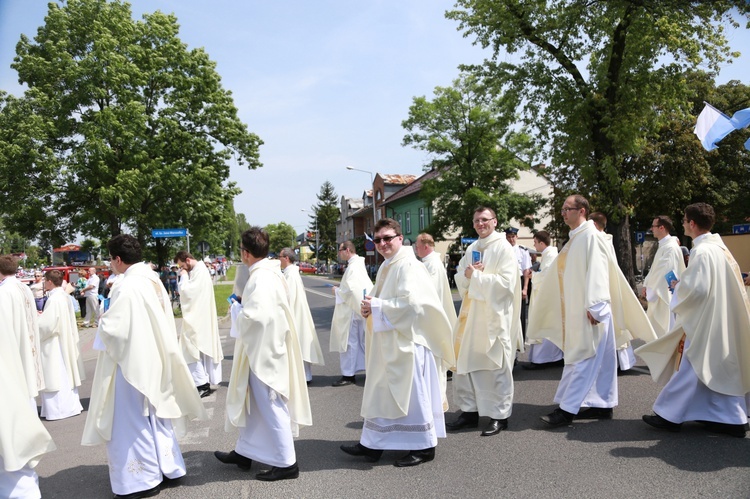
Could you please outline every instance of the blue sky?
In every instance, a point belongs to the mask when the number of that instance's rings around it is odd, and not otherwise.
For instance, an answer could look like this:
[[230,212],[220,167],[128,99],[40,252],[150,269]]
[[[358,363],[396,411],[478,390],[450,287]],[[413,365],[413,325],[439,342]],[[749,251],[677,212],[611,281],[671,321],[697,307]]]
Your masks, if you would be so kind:
[[[180,38],[191,47],[204,47],[221,74],[224,87],[232,91],[240,117],[265,143],[260,150],[263,167],[254,171],[232,165],[231,177],[244,192],[235,200],[236,211],[244,213],[250,223],[260,225],[285,221],[301,232],[308,224],[308,214],[300,210],[310,210],[325,179],[333,183],[337,194],[358,197],[370,186],[369,174],[345,170],[347,165],[372,172],[421,174],[427,158],[423,152],[400,146],[405,131],[400,127],[414,96],[431,96],[435,86],[449,86],[458,75],[458,64],[479,63],[487,54],[456,31],[456,23],[444,19],[444,11],[453,8],[454,0],[313,0],[260,1],[254,0],[132,0],[134,16],[158,10],[175,14],[181,27]],[[10,67],[21,32],[33,37],[44,21],[48,0],[0,0],[0,89],[19,95],[23,91]],[[748,52],[721,72],[720,83],[734,78],[750,84],[750,35],[744,27],[728,34],[734,48]]]

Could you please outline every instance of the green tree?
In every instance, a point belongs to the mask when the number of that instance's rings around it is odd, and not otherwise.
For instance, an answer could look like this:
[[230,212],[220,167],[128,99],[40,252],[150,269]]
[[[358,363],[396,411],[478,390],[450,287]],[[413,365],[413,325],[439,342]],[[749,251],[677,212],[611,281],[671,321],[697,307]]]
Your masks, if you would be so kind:
[[289,247],[294,248],[295,245],[296,233],[292,226],[284,222],[281,222],[277,224],[270,224],[263,228],[269,234],[269,248],[270,252],[278,254],[284,247]]
[[535,210],[543,203],[539,196],[529,196],[513,192],[507,180],[517,179],[519,170],[528,169],[532,152],[527,135],[510,132],[509,127],[513,114],[503,98],[496,97],[484,91],[473,76],[464,75],[453,83],[453,87],[436,87],[432,102],[423,97],[415,97],[409,111],[409,117],[401,123],[407,131],[402,144],[427,151],[432,159],[426,166],[440,171],[439,175],[425,181],[420,195],[435,208],[432,223],[426,230],[439,239],[457,229],[466,237],[475,235],[472,223],[473,210],[478,206],[489,206],[495,210],[501,226],[512,219],[522,220],[533,228]]
[[685,71],[700,66],[717,71],[720,64],[734,56],[727,43],[724,25],[738,26],[734,18],[750,13],[750,4],[742,0],[720,0],[705,2],[623,0],[608,2],[577,0],[540,2],[536,0],[457,0],[457,9],[447,13],[447,17],[458,21],[465,36],[474,36],[477,43],[493,51],[492,58],[473,70],[483,78],[484,83],[495,88],[517,104],[527,123],[534,126],[537,141],[546,146],[551,159],[551,178],[570,189],[588,196],[596,209],[607,213],[615,228],[613,236],[622,270],[634,285],[631,248],[630,218],[636,198],[636,179],[632,159],[642,153],[648,141],[656,135],[665,117],[659,110],[673,109],[683,114],[690,113],[688,98],[692,91],[683,76]]
[[[168,246],[163,241],[151,242],[150,230],[157,227],[184,227],[208,240],[208,234],[223,221],[226,207],[240,190],[229,179],[229,160],[233,155],[239,164],[259,168],[258,148],[262,143],[239,119],[230,92],[223,88],[214,63],[202,49],[189,50],[179,39],[176,17],[158,12],[144,15],[141,21],[133,21],[129,5],[117,0],[70,0],[61,5],[50,3],[48,14],[33,41],[22,35],[13,67],[29,89],[18,103],[11,101],[6,107],[23,110],[11,113],[21,131],[14,143],[42,145],[35,158],[18,158],[18,150],[2,158],[0,177],[12,175],[19,162],[26,168],[22,178],[37,180],[46,218],[36,213],[26,219],[37,224],[52,225],[68,234],[77,232],[104,239],[127,230],[144,243]],[[22,222],[23,213],[18,210],[12,215],[18,227],[27,233],[38,229]],[[219,249],[224,245],[226,234],[212,234]]]
[[[317,196],[318,202],[312,209],[313,214],[310,217],[309,231],[313,231],[318,230],[317,245],[318,243],[317,254],[319,260],[332,261],[337,261],[338,248],[336,238],[336,224],[340,215],[338,204],[339,200],[335,192],[334,186],[327,179],[322,185]],[[315,244],[316,240],[311,241],[311,250],[316,250]]]

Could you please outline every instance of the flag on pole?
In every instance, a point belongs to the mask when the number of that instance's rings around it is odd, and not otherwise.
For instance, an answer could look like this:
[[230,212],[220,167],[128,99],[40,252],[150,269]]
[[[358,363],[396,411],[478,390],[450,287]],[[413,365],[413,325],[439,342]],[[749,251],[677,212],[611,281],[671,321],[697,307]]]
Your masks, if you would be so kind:
[[365,231],[365,235],[364,233],[366,239],[370,241],[374,241],[373,240]]
[[750,123],[750,108],[749,108],[735,112],[730,120],[735,129],[739,129],[746,128]]
[[716,143],[723,139],[727,135],[735,129],[731,119],[719,111],[707,103],[698,118],[694,132],[701,142],[704,148],[709,151],[717,148]]

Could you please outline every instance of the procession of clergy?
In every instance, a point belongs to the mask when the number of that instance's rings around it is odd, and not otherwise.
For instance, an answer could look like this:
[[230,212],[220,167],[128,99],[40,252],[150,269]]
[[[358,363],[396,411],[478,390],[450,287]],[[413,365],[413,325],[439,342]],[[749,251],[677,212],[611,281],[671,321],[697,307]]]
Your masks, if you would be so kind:
[[[647,364],[654,379],[665,384],[645,422],[662,430],[679,431],[684,421],[699,421],[707,431],[745,437],[750,399],[750,303],[736,262],[718,235],[710,233],[715,217],[712,207],[701,202],[686,207],[682,227],[694,243],[687,269],[668,216],[655,217],[652,229],[660,244],[644,288],[648,316],[618,267],[610,238],[598,229],[586,199],[577,195],[566,198],[560,213],[571,231],[559,255],[544,230],[535,234],[535,245],[542,258],[540,270],[534,273],[526,340],[521,329],[521,306],[527,295],[517,251],[496,229],[498,222],[494,210],[479,206],[472,216],[478,239],[466,249],[455,278],[462,303],[457,317],[442,260],[429,234],[420,234],[414,248],[404,246],[400,224],[387,217],[376,222],[373,241],[383,259],[374,286],[351,240],[339,245],[339,259],[347,263],[340,285],[333,288],[335,303],[329,350],[340,353],[341,377],[333,386],[353,385],[356,373],[366,371],[361,412],[364,422],[360,441],[340,450],[374,463],[385,449],[407,451],[394,466],[412,466],[433,460],[438,439],[450,432],[482,425],[481,436],[493,436],[508,428],[513,403],[513,368],[517,354],[527,346],[532,367],[565,362],[555,399],[559,408],[540,418],[545,428],[568,426],[576,419],[611,419],[618,402],[617,368],[634,364],[631,339],[645,342],[636,352]],[[105,304],[92,348],[99,350],[82,445],[106,444],[111,485],[115,497],[152,497],[187,473],[176,437],[184,433],[187,420],[207,418],[201,401],[221,379],[222,355],[211,280],[206,268],[185,251],[174,257],[183,272],[180,284],[184,325],[178,338],[169,298],[157,275],[141,259],[140,243],[129,235],[117,235],[107,243],[114,272],[120,275]],[[214,452],[217,460],[249,471],[254,460],[271,467],[255,476],[268,481],[299,477],[293,438],[312,421],[307,385],[311,378],[310,364],[323,364],[323,356],[292,249],[283,249],[278,260],[269,259],[269,237],[255,226],[241,234],[242,270],[234,283],[238,295],[230,308],[235,349],[226,400],[226,429],[239,432],[234,450]],[[0,497],[40,497],[35,464],[56,446],[37,416],[34,397],[41,395],[41,416],[52,421],[81,413],[77,390],[83,377],[75,318],[59,272],[46,273],[49,301],[38,319],[30,290],[15,278],[16,260],[3,255],[0,260],[1,371],[9,402],[0,415]],[[448,370],[453,372],[453,402],[461,410],[457,419],[446,423]]]

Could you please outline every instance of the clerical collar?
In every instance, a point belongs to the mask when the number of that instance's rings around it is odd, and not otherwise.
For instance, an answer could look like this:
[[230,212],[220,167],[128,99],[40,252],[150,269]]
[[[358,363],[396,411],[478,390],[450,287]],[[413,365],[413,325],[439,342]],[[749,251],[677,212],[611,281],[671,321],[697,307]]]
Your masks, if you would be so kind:
[[58,293],[58,291],[63,291],[63,288],[61,287],[56,287],[49,291],[49,296],[53,295],[54,294]]
[[588,220],[569,232],[569,237],[572,237],[571,238],[581,232],[587,227],[594,224],[594,222],[590,220]]
[[693,239],[693,246],[697,245],[697,244],[711,234],[710,232],[707,232]]
[[661,245],[665,244],[669,241],[672,236],[669,234],[668,234],[657,242]]
[[355,254],[351,256],[347,261],[347,263],[352,261],[354,259],[358,257],[359,256]]

